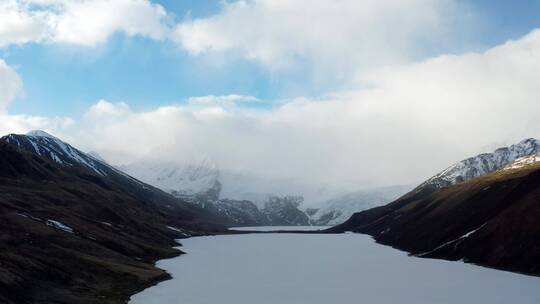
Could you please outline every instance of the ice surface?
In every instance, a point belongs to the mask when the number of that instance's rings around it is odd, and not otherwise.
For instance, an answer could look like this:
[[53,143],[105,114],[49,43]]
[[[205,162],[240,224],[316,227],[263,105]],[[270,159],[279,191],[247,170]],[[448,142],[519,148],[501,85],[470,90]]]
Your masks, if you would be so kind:
[[253,227],[236,227],[230,228],[230,230],[243,231],[293,231],[304,230],[302,231],[311,230],[321,230],[329,228],[331,226],[261,226],[255,226]]
[[324,235],[292,234],[250,234],[246,235],[200,237],[182,240],[182,249],[189,254],[158,262],[158,266],[170,272],[175,278],[150,288],[132,297],[131,304],[153,304],[176,303],[203,304],[225,303],[244,304],[326,304],[331,303],[416,304],[473,303],[477,304],[540,303],[540,278],[532,277],[480,267],[464,263],[409,257],[406,253],[374,243],[370,237],[357,234]]

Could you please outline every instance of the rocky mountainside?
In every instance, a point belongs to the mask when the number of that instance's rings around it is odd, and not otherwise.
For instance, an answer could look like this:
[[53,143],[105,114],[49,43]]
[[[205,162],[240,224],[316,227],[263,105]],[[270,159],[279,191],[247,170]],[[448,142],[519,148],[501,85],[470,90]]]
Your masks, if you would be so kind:
[[533,154],[540,152],[540,140],[530,138],[508,147],[500,148],[491,153],[485,153],[464,160],[458,163],[453,165],[445,170],[434,176],[421,185],[420,187],[428,187],[443,188],[478,177],[497,170],[503,167],[521,157]]
[[[529,147],[523,150],[510,147],[495,153],[501,157],[488,156],[482,159],[497,160],[498,170],[445,187],[426,187],[426,183],[390,204],[357,213],[344,223],[328,230],[334,232],[353,231],[372,235],[378,242],[408,251],[415,256],[464,261],[492,267],[536,275],[540,275],[540,225],[538,221],[540,214],[540,156],[535,153],[537,140],[526,140],[515,146]],[[448,170],[429,181],[439,180],[448,174]],[[493,163],[483,162],[483,169],[493,168]],[[516,155],[528,152],[534,153],[516,159]],[[515,159],[508,164],[510,158]]]
[[177,197],[217,213],[227,218],[236,226],[301,225],[309,225],[309,217],[299,209],[302,202],[301,197],[290,195],[281,195],[263,194],[239,196],[232,193],[233,198],[226,196],[231,194],[231,190],[223,196],[223,181],[229,182],[231,174],[227,172],[225,177],[216,165],[208,159],[204,159],[200,162],[181,165],[162,162],[141,160],[129,165],[118,168]]
[[35,132],[29,135],[10,135],[0,139],[0,219],[0,302],[9,304],[40,303],[124,303],[131,294],[168,277],[166,273],[154,267],[153,263],[158,259],[179,255],[179,251],[172,248],[175,239],[199,234],[220,233],[225,230],[224,219],[208,211],[180,200],[151,186],[134,179],[96,159],[47,134]]

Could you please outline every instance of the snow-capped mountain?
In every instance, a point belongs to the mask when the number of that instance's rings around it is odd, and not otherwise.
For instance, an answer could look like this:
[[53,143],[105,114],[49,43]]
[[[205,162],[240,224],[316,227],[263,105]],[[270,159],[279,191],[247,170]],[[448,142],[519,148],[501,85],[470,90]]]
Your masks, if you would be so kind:
[[302,196],[259,192],[260,179],[249,175],[225,170],[220,170],[216,164],[208,158],[201,159],[201,161],[181,164],[159,161],[140,160],[129,165],[119,166],[120,169],[141,180],[183,199],[227,217],[238,225],[309,225],[309,219],[299,208],[303,200]]
[[207,157],[201,161],[184,164],[178,164],[156,161],[149,161],[141,160],[130,165],[119,167],[124,171],[144,181],[170,193],[231,218],[237,225],[315,225],[328,225],[341,223],[346,220],[354,213],[368,208],[385,204],[405,193],[410,188],[402,186],[389,187],[352,192],[333,189],[319,185],[313,185],[287,179],[283,180],[266,178],[243,172],[228,170],[220,170],[218,166]]
[[101,184],[104,188],[111,187],[107,184],[112,184],[127,193],[145,202],[156,206],[164,212],[172,214],[181,214],[182,220],[192,220],[197,218],[192,215],[200,213],[212,218],[215,218],[216,222],[221,222],[229,224],[226,218],[221,217],[197,207],[139,180],[110,165],[95,154],[93,156],[77,149],[65,142],[43,131],[32,131],[25,135],[11,134],[0,138],[0,141],[7,143],[19,150],[31,153],[54,162],[65,168],[72,169],[82,178],[94,183]]
[[[448,169],[429,181],[445,183],[426,183],[389,204],[356,213],[344,223],[329,230],[333,232],[353,231],[371,235],[379,243],[407,251],[412,255],[420,257],[448,259],[454,261],[460,260],[465,262],[536,275],[540,274],[538,266],[538,256],[540,245],[540,205],[538,201],[540,194],[540,154],[534,153],[538,148],[538,140],[528,139],[516,145],[498,150],[491,154],[483,154],[466,160]],[[446,187],[450,183],[456,183]]]
[[26,135],[16,134],[10,134],[0,138],[1,140],[14,145],[21,149],[51,160],[63,166],[72,167],[83,167],[91,170],[100,176],[125,179],[142,187],[147,187],[143,183],[120,170],[110,165],[95,152],[86,153],[76,148],[54,136],[40,130],[36,130],[27,133]]
[[434,176],[418,187],[421,188],[428,186],[433,186],[436,188],[443,188],[475,178],[497,170],[509,164],[519,158],[540,152],[540,140],[529,138],[509,147],[500,148],[491,153],[485,153],[464,160],[458,163],[453,165],[445,170]]
[[219,193],[220,189],[219,180],[220,172],[216,164],[208,158],[206,158],[197,163],[191,163],[180,165],[165,162],[142,160],[134,162],[129,165],[119,166],[118,168],[139,179],[147,183],[155,186],[178,197],[190,196],[202,194],[207,194],[210,192]]
[[327,201],[321,204],[322,208],[308,210],[311,223],[318,226],[334,225],[342,223],[351,217],[354,213],[386,204],[398,198],[402,195],[409,191],[413,187],[407,186],[393,186],[389,187],[385,187],[358,191],[338,196]]
[[95,157],[85,153],[77,149],[57,138],[43,131],[37,130],[39,131],[32,131],[24,135],[11,134],[3,137],[2,140],[15,145],[20,148],[34,153],[40,156],[45,157],[55,162],[65,166],[81,166],[89,168],[98,174],[103,176],[107,175],[107,171],[112,169],[114,169],[102,161]]
[[[537,153],[540,153],[540,140],[529,138],[509,147],[500,148],[491,153],[485,153],[464,160],[451,166],[445,170],[434,176],[416,188],[416,192],[427,188],[439,189],[460,183],[481,176],[508,166],[508,168],[516,168],[537,162],[540,158]],[[347,194],[333,198],[321,204],[321,208],[311,210],[310,215],[311,222],[315,225],[329,225],[338,224],[348,219],[353,213],[386,204],[396,199],[407,192],[410,188],[406,186],[400,186],[398,187],[389,187],[367,191],[361,191]]]

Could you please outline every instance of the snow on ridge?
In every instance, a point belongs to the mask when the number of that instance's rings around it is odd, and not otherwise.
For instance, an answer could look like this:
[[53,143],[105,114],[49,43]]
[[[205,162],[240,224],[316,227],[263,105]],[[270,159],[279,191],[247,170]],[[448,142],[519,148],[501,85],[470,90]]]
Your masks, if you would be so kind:
[[434,176],[422,184],[419,188],[428,185],[433,185],[440,188],[445,187],[466,181],[486,174],[497,170],[504,167],[519,158],[540,152],[540,140],[532,138],[528,138],[508,147],[500,148],[491,153],[485,153],[466,159],[451,166]]
[[54,139],[58,139],[57,138],[50,134],[42,130],[34,130],[27,133],[26,132],[26,136],[37,137],[45,137]]
[[50,134],[44,131],[39,130],[35,130],[23,135],[24,141],[16,137],[18,135],[8,135],[5,140],[11,143],[12,142],[16,142],[19,147],[26,141],[38,155],[47,157],[59,164],[67,166],[72,166],[78,164],[88,168],[92,170],[99,175],[104,176],[108,175],[100,167],[100,165],[110,167],[106,162],[95,157],[87,154],[73,147],[69,144]]
[[502,170],[510,170],[522,168],[536,163],[540,162],[540,153],[525,156],[517,159],[513,162],[504,167]]

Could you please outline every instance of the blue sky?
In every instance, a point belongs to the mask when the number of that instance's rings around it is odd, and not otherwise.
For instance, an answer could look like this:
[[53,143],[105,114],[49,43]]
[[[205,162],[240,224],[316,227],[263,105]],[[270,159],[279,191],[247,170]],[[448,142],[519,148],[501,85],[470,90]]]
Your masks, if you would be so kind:
[[[105,43],[94,48],[78,47],[36,43],[9,46],[0,51],[0,56],[19,73],[24,82],[24,91],[8,109],[13,114],[22,113],[34,115],[57,116],[78,116],[99,99],[128,102],[132,108],[143,110],[162,105],[182,102],[192,96],[240,94],[255,96],[263,100],[272,100],[302,96],[314,96],[332,90],[332,84],[315,83],[306,75],[310,67],[287,73],[269,72],[254,62],[233,56],[225,60],[204,55],[194,56],[170,42],[157,41],[143,37],[127,37],[122,34],[116,34]],[[462,42],[473,50],[491,47],[509,39],[515,39],[540,26],[540,1],[483,0],[464,1],[477,18],[473,47],[469,36]],[[206,17],[220,12],[221,6],[219,1],[198,0],[157,1],[176,16],[176,21],[181,21],[188,15],[193,19]],[[467,50],[454,45],[447,50],[458,52]]]

